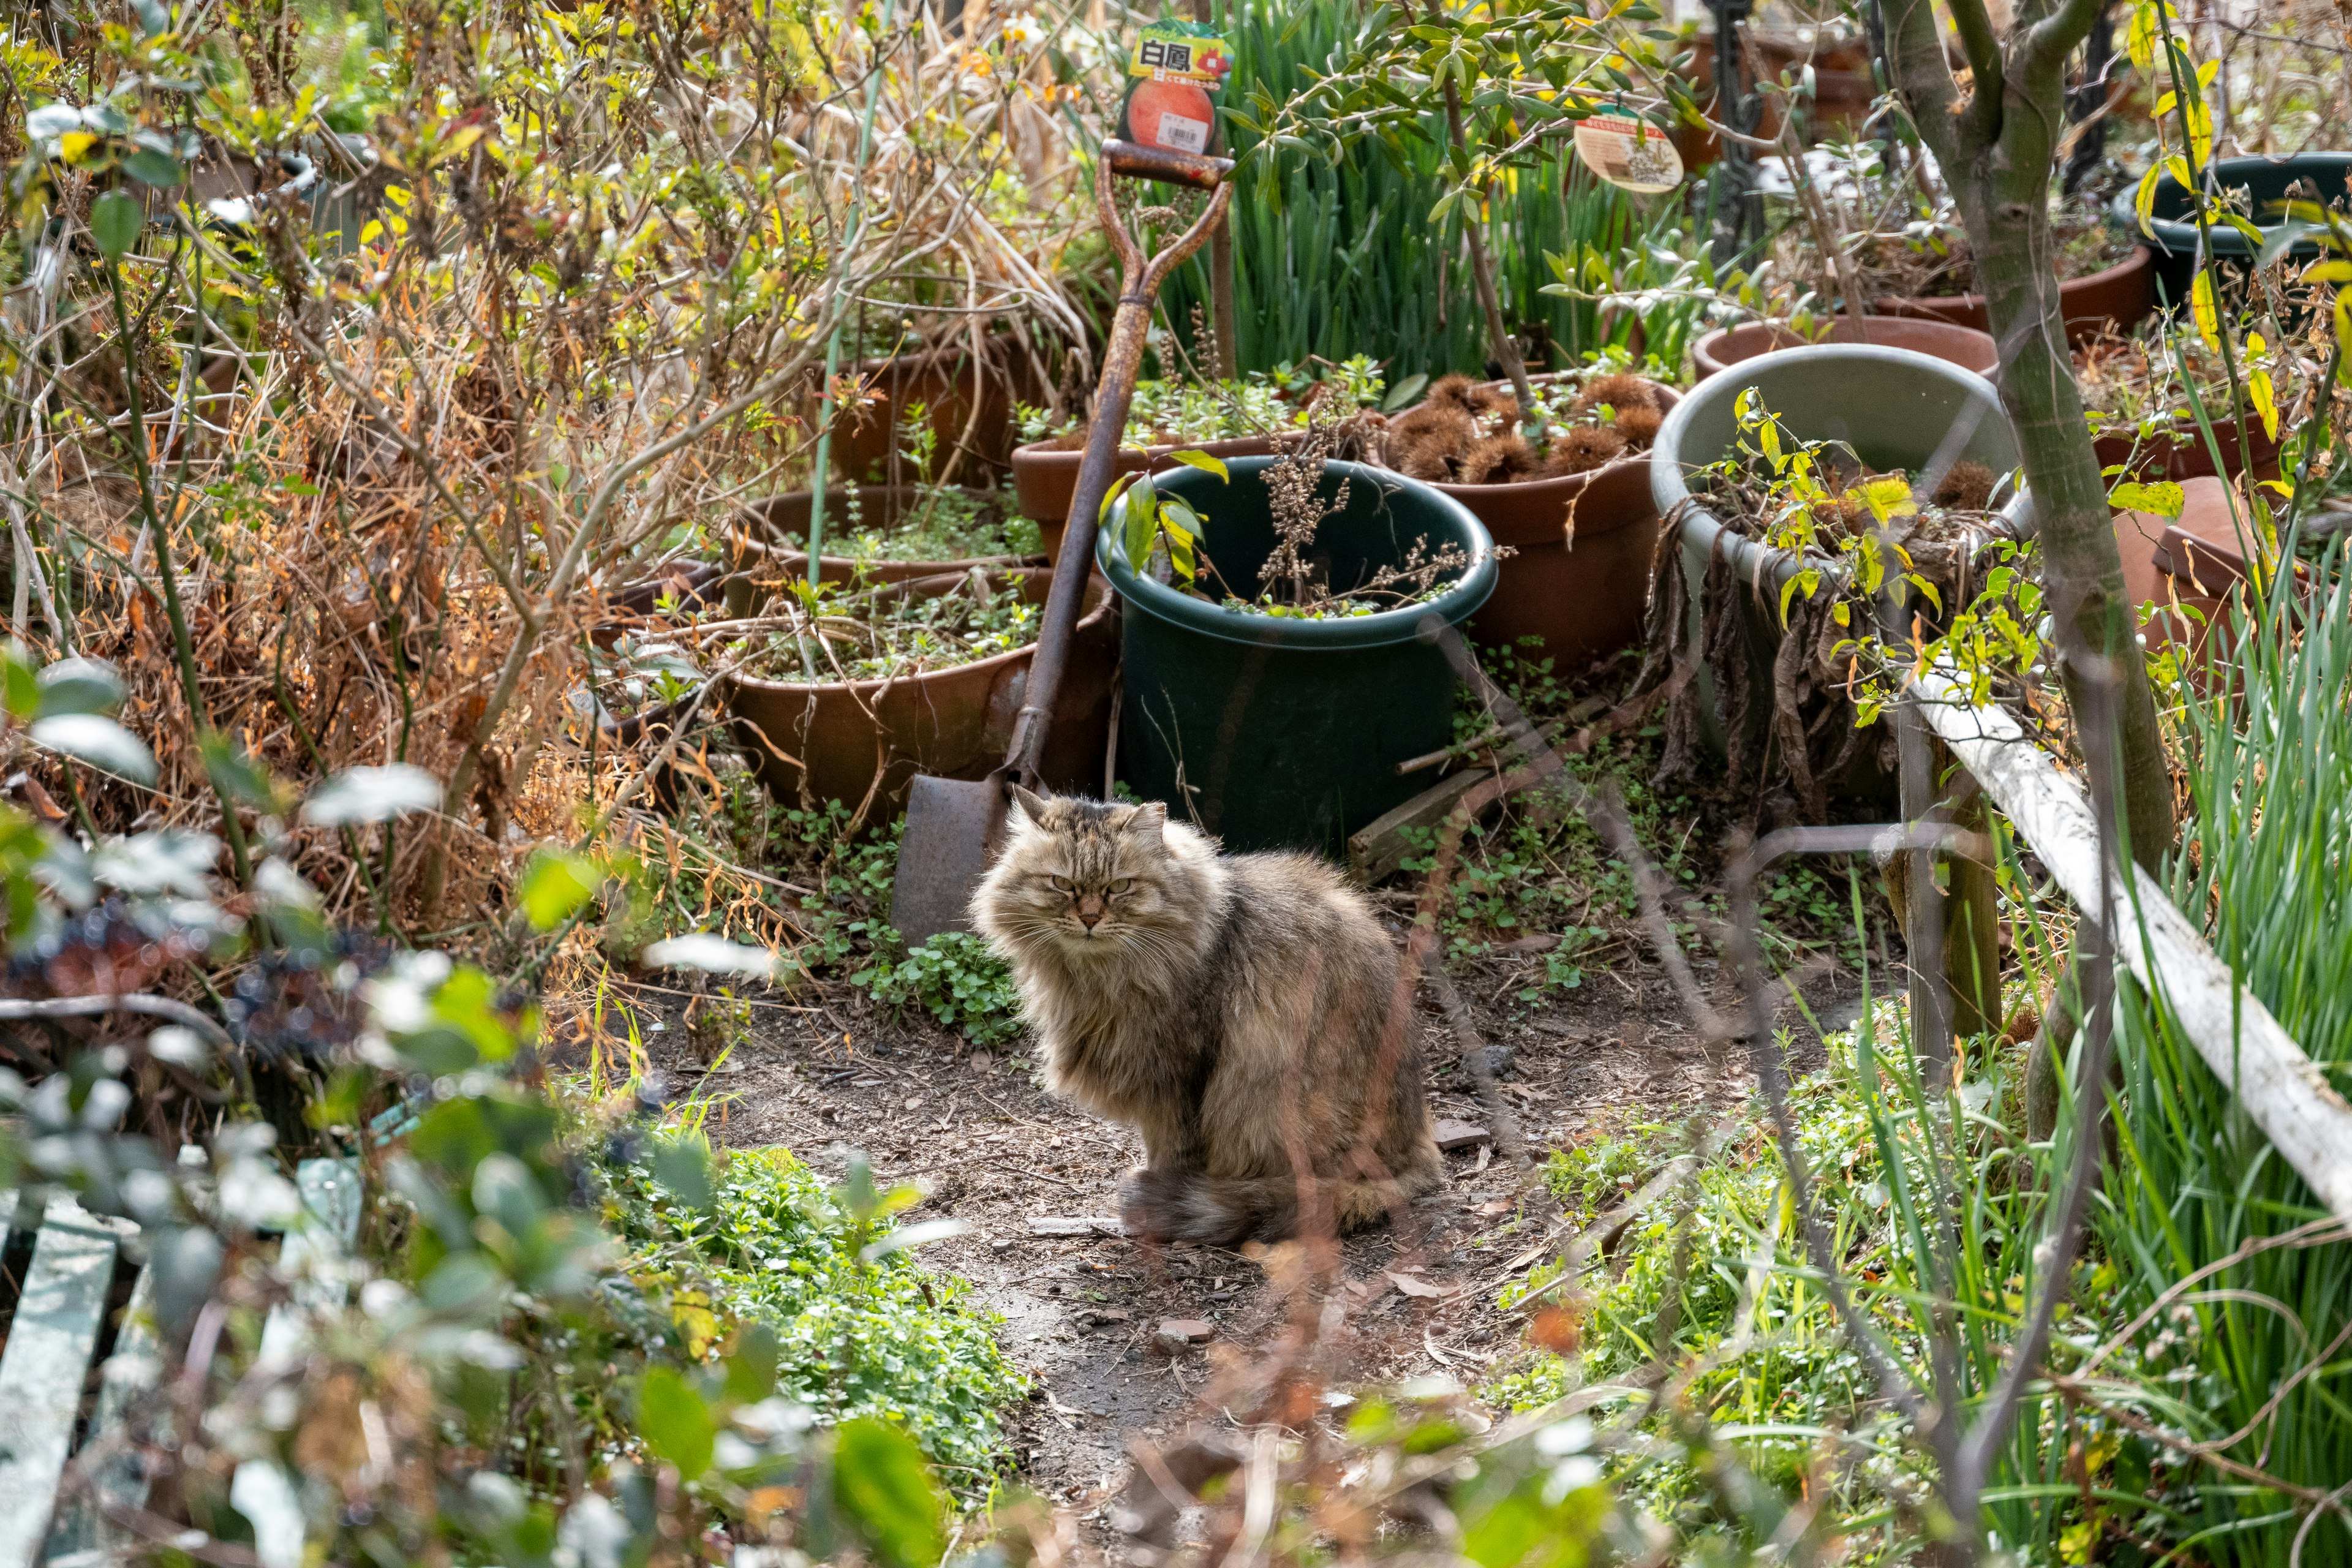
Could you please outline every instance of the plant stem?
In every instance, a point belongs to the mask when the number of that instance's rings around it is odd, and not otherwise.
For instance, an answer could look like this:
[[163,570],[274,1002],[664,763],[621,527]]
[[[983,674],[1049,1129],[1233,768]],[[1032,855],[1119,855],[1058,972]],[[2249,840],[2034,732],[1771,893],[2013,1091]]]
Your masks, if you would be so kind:
[[[162,587],[184,692],[198,738],[208,734],[212,729],[202,692],[190,630],[179,592],[168,526],[157,510],[146,447],[143,404],[137,374],[138,344],[122,290],[119,264],[110,258],[105,268],[122,344],[130,426],[129,441],[140,489],[141,510],[156,550],[157,577]],[[225,837],[230,848],[235,874],[240,887],[249,887],[252,879],[249,854],[236,807],[215,779],[209,780],[220,805]]]
[[[1522,426],[1540,426],[1540,416],[1523,359],[1514,338],[1507,331],[1500,306],[1492,259],[1485,242],[1484,228],[1487,185],[1482,179],[1476,193],[1478,202],[1464,219],[1474,275],[1492,350],[1514,390]],[[1458,86],[1449,75],[1444,83],[1444,96],[1450,141],[1454,148],[1467,153],[1467,142]],[[1439,13],[1433,0],[1429,12],[1433,21]]]

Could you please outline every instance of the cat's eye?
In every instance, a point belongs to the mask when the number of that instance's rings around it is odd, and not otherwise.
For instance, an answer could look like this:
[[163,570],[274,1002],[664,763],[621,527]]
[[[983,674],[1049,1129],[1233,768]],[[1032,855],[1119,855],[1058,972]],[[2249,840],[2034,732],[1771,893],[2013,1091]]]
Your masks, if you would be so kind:
[[1068,879],[1059,875],[1053,875],[1048,878],[1051,886],[1057,891],[1066,894],[1075,894],[1077,890],[1075,882]]
[[1124,878],[1113,881],[1109,886],[1108,891],[1114,895],[1122,895],[1130,891],[1135,886],[1135,879]]

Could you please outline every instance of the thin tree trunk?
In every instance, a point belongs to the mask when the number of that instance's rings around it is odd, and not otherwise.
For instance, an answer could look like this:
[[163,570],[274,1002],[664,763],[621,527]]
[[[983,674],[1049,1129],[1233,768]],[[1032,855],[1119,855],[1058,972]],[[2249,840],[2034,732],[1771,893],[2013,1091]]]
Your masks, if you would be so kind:
[[[2112,710],[2117,715],[2116,777],[2097,781],[2123,807],[2134,858],[2153,868],[2169,847],[2173,837],[2172,795],[2168,763],[2112,525],[2112,515],[2065,343],[2049,215],[2049,191],[2064,122],[2065,58],[2089,31],[2101,0],[2021,4],[2005,51],[1979,0],[1953,0],[1950,11],[1979,89],[1961,100],[1948,68],[1929,0],[1890,0],[1887,17],[1891,71],[1914,121],[1936,155],[1968,232],[1978,277],[1999,346],[1998,385],[2020,443],[2034,503],[2050,613],[2074,635],[2061,637],[2061,675],[2077,718]],[[2091,690],[2098,673],[2082,663],[2083,656],[2111,661],[2117,675],[2113,710]]]

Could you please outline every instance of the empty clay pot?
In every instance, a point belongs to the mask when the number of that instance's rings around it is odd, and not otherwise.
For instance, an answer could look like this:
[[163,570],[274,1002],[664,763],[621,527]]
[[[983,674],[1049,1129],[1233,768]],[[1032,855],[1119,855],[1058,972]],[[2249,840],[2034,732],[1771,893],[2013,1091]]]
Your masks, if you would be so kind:
[[[832,468],[849,480],[909,481],[938,477],[961,448],[951,478],[991,481],[1006,470],[1018,437],[1013,420],[1015,403],[1039,401],[1044,391],[1029,355],[1003,338],[992,338],[983,355],[975,356],[967,343],[954,343],[923,353],[866,361],[856,367],[864,398],[856,405],[843,409],[830,446]],[[926,472],[916,472],[899,451],[898,427],[908,408],[920,402],[935,445]],[[804,416],[814,418],[819,405],[814,397],[805,400]]]

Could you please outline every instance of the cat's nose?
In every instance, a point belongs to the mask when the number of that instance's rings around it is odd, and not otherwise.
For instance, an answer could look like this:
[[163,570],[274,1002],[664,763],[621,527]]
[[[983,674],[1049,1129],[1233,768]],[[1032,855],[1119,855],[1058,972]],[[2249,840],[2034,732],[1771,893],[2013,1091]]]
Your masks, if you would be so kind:
[[1084,926],[1090,931],[1103,919],[1107,910],[1100,900],[1082,899],[1076,907],[1076,912]]

